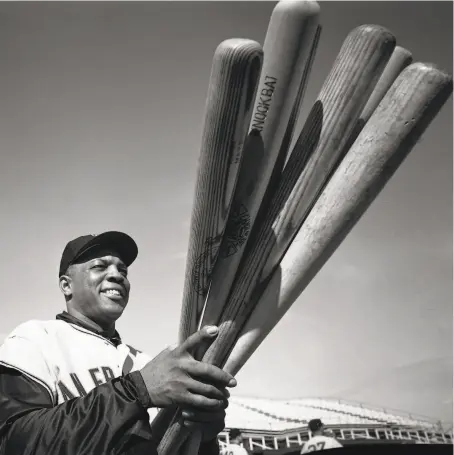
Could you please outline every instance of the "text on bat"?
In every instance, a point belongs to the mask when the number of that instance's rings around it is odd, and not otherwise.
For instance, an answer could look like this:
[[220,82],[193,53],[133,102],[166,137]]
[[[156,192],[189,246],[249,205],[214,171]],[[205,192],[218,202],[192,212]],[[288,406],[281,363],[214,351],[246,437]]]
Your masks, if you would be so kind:
[[271,104],[271,100],[275,90],[275,86],[277,82],[277,78],[272,77],[267,75],[265,78],[264,84],[266,88],[262,88],[258,94],[258,102],[254,113],[253,118],[252,128],[261,131],[263,130],[264,124]]

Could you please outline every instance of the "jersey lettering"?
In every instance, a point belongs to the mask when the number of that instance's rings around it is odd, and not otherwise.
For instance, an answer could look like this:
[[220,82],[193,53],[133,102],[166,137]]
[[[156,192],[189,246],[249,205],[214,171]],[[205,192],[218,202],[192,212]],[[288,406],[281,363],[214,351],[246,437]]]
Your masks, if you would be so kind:
[[325,442],[316,442],[318,443],[308,445],[308,452],[323,450],[325,446]]
[[[76,393],[71,392],[70,386],[65,384],[61,379],[58,383],[58,386],[62,394],[65,401],[75,398],[77,396],[86,396],[87,393],[80,380],[76,373],[70,373],[70,377],[74,386]],[[114,373],[112,369],[108,366],[104,366],[99,368],[92,368],[88,370],[95,387],[114,379]]]

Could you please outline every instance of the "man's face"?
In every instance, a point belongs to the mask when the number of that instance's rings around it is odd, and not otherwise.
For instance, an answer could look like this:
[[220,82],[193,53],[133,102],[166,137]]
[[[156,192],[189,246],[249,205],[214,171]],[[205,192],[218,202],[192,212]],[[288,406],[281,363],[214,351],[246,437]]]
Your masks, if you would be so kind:
[[70,267],[69,280],[71,292],[71,304],[85,316],[101,325],[114,323],[120,317],[128,303],[129,297],[130,285],[127,275],[128,271],[126,266],[119,257],[117,253],[111,250],[98,250]]

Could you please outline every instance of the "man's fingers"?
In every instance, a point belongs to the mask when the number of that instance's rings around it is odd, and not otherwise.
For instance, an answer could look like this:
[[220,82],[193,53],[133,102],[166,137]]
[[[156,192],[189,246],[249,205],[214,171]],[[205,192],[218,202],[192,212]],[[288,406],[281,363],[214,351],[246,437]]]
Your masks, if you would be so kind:
[[183,420],[187,421],[203,423],[209,423],[218,420],[224,421],[226,414],[225,410],[222,410],[210,412],[201,411],[190,409],[184,409],[182,412],[182,416]]
[[217,436],[225,427],[225,411],[205,412],[184,410],[182,414],[182,420],[185,427],[189,428],[193,431],[199,429],[202,433],[202,439],[206,441],[211,440]]
[[205,326],[204,328],[196,332],[187,338],[178,348],[181,353],[185,352],[192,353],[196,347],[200,346],[201,344],[214,341],[219,329],[215,326]]
[[184,408],[196,409],[200,411],[207,411],[211,412],[216,411],[223,409],[226,405],[226,400],[220,400],[213,398],[209,398],[198,394],[188,393],[185,397],[184,402],[179,405]]
[[208,363],[195,361],[189,364],[187,368],[188,373],[193,377],[203,380],[208,383],[218,385],[222,387],[235,387],[237,384],[236,380],[233,376],[219,368],[215,366]]
[[214,433],[218,433],[224,429],[225,425],[222,421],[222,424],[220,421],[215,423],[211,422],[197,422],[189,420],[183,420],[183,422],[184,426],[189,428],[192,430],[197,430],[206,431],[208,426],[213,432],[213,428],[215,430]]
[[211,384],[207,384],[194,380],[188,388],[190,392],[210,398],[221,400],[225,400],[227,398],[226,393],[226,389],[219,389]]

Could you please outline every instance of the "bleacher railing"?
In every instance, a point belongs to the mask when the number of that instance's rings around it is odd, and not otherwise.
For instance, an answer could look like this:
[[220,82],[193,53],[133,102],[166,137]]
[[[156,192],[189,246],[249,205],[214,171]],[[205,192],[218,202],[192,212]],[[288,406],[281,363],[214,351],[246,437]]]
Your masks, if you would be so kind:
[[[391,441],[414,442],[420,444],[453,444],[453,436],[452,432],[437,431],[435,427],[431,429],[416,427],[405,427],[387,424],[389,425],[348,425],[326,426],[334,432],[336,438],[342,443],[342,441],[361,440]],[[264,451],[269,450],[273,451],[277,450],[295,448],[301,447],[304,442],[309,439],[309,433],[306,427],[284,431],[244,430],[243,435],[245,448],[251,451],[259,450]],[[229,443],[228,433],[228,429],[219,434],[219,441],[222,446]]]

